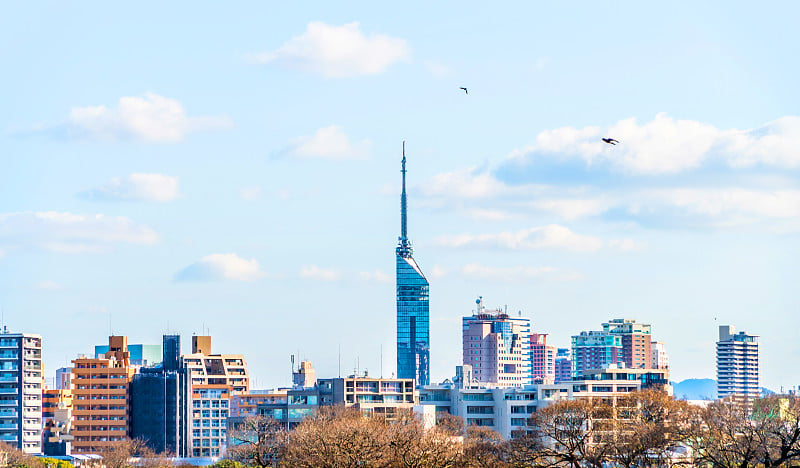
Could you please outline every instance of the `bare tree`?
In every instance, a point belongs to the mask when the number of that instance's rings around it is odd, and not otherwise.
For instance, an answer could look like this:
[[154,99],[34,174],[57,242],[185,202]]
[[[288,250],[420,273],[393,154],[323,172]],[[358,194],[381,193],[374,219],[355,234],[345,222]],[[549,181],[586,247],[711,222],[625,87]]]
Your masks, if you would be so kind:
[[307,417],[291,432],[284,460],[288,466],[303,468],[336,468],[357,467],[374,468],[390,466],[391,459],[387,434],[387,421],[376,418],[364,418],[358,409],[337,407],[322,407],[316,414]]
[[437,426],[426,430],[421,420],[412,411],[403,411],[387,427],[388,444],[391,460],[391,466],[407,468],[446,468],[458,466],[462,456],[462,442],[461,438],[453,434],[453,427],[441,427]]
[[506,466],[506,446],[500,434],[490,428],[477,426],[470,426],[467,430],[467,435],[464,442],[464,461],[463,466],[467,467],[484,468],[492,468]]
[[104,465],[108,468],[127,468],[133,466],[131,459],[145,447],[144,441],[137,439],[128,439],[116,442],[108,446],[101,454],[103,458]]
[[531,419],[531,427],[535,437],[541,442],[541,462],[547,466],[567,466],[579,468],[583,465],[601,466],[608,460],[610,448],[608,441],[614,428],[608,426],[613,419],[612,408],[608,403],[579,400],[562,400],[554,403],[538,411]]
[[18,468],[44,468],[44,465],[36,458],[27,454],[4,442],[0,442],[0,466]]
[[241,423],[229,428],[229,438],[231,442],[227,450],[228,456],[232,459],[251,466],[264,467],[278,466],[285,454],[288,440],[288,434],[281,423],[272,418],[261,416],[246,417]]

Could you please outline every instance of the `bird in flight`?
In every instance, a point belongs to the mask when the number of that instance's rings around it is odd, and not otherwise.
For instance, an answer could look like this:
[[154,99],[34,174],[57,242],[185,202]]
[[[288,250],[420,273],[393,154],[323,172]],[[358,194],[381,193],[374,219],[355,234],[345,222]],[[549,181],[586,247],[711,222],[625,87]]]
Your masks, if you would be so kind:
[[615,139],[611,138],[602,138],[602,142],[603,141],[608,144],[615,145],[619,143],[619,141]]
[[465,87],[461,87],[458,89],[464,90],[465,94],[468,94],[468,89]]

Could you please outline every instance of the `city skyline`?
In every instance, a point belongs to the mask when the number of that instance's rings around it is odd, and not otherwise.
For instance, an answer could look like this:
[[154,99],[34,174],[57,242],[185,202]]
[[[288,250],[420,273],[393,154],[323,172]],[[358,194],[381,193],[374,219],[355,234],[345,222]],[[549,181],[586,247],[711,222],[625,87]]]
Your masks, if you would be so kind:
[[405,140],[414,172],[409,184],[416,258],[430,284],[430,382],[450,378],[461,359],[460,317],[470,314],[475,297],[531,318],[531,333],[548,333],[548,344],[568,348],[571,336],[612,318],[629,318],[652,325],[668,350],[673,380],[714,376],[717,327],[727,323],[760,336],[761,385],[775,390],[799,384],[800,372],[784,365],[799,357],[796,283],[800,208],[800,122],[793,46],[800,36],[792,21],[800,12],[797,3],[779,2],[760,7],[685,3],[673,9],[631,3],[609,18],[605,5],[524,4],[509,6],[410,3],[399,12],[368,3],[289,5],[244,4],[238,9],[205,10],[187,2],[134,8],[97,2],[74,5],[48,3],[8,5],[1,19],[4,103],[0,108],[0,301],[3,323],[12,331],[42,335],[46,376],[114,333],[127,335],[132,343],[159,343],[162,333],[213,335],[219,348],[246,355],[256,386],[286,383],[291,354],[312,360],[320,375],[350,374],[355,366],[388,376],[396,370],[396,295],[391,254],[397,235],[397,168],[399,144]]

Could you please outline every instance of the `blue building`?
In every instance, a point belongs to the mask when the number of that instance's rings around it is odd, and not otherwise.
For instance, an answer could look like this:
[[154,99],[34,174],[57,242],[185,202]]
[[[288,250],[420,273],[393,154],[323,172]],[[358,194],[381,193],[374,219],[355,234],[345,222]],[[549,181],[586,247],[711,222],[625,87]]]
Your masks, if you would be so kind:
[[429,354],[430,344],[429,311],[429,284],[413,257],[413,250],[407,235],[407,209],[405,153],[403,144],[401,211],[401,233],[396,251],[397,330],[397,378],[414,378],[417,385],[430,385],[430,358]]

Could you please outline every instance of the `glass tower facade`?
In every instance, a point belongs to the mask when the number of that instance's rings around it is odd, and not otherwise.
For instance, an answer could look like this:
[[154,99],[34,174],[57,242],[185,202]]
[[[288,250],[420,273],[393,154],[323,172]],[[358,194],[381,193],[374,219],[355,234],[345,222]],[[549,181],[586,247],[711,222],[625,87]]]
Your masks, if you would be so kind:
[[397,356],[397,378],[414,378],[417,385],[430,385],[430,358],[429,354],[430,344],[429,311],[429,284],[413,257],[413,250],[407,235],[407,201],[405,183],[406,168],[405,167],[406,159],[403,149],[402,170],[401,218],[401,234],[396,252]]

